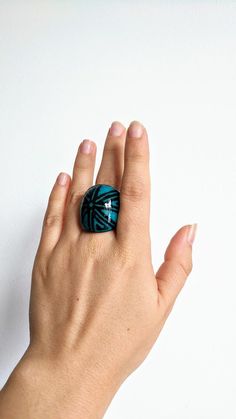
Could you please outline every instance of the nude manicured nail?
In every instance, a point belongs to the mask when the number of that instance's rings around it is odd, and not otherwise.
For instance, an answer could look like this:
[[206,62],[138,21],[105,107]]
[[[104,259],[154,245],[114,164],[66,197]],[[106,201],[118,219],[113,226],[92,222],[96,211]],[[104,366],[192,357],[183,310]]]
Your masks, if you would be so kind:
[[92,150],[93,145],[91,141],[86,139],[87,140],[83,140],[83,141],[80,145],[80,151],[84,154],[89,154],[93,151]]
[[68,176],[66,173],[60,173],[57,178],[57,183],[61,186],[65,186],[67,182]]
[[114,121],[111,126],[109,131],[110,135],[116,137],[116,136],[120,136],[123,133],[124,129],[123,125],[117,121]]
[[194,241],[196,236],[197,224],[192,224],[189,228],[187,236],[187,240],[190,245],[192,245]]
[[143,127],[138,121],[133,121],[130,125],[128,131],[128,135],[132,138],[140,138],[142,136],[144,128]]

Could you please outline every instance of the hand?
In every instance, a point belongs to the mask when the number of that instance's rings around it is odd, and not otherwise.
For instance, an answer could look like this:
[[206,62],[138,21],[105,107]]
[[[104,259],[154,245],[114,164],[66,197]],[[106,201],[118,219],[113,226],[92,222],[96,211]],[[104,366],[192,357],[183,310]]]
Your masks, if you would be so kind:
[[78,209],[81,198],[87,189],[92,185],[96,151],[96,144],[85,139],[81,144],[75,160],[72,181],[68,174],[60,174],[51,192],[43,224],[41,239],[33,267],[30,307],[30,345],[2,392],[0,400],[3,410],[14,393],[14,402],[11,406],[9,418],[72,418],[101,418],[115,393],[125,378],[135,370],[145,358],[156,340],[173,305],[192,267],[192,247],[196,225],[182,227],[171,240],[165,254],[164,262],[155,275],[152,263],[149,227],[150,185],[148,139],[146,129],[137,122],[133,122],[127,132],[120,123],[113,123],[108,133],[96,182],[113,185],[121,191],[120,211],[116,230],[100,234],[83,232],[78,221]]

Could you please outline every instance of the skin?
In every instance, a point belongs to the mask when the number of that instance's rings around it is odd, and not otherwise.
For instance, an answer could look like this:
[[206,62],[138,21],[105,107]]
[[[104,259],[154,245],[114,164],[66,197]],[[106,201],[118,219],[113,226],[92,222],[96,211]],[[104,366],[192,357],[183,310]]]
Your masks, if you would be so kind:
[[110,402],[122,383],[143,361],[155,342],[192,267],[192,246],[197,225],[187,225],[181,228],[171,240],[165,254],[164,261],[156,273],[152,264],[149,226],[150,186],[148,137],[146,130],[139,122],[133,121],[127,131],[121,123],[114,122],[108,132],[101,163],[95,182],[113,185],[121,191],[120,211],[116,230],[100,234],[83,232],[79,224],[78,210],[81,197],[93,183],[96,148],[95,142],[85,140],[81,143],[75,160],[72,179],[66,174],[61,174],[52,189],[43,223],[42,234],[32,270],[32,282],[30,304],[30,345],[0,393],[0,419],[7,419],[89,419],[102,418]]

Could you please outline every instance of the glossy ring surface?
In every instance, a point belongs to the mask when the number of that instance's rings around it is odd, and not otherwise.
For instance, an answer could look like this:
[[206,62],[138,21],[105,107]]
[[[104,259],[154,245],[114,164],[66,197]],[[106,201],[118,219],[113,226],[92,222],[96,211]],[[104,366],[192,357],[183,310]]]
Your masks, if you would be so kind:
[[89,232],[98,233],[110,231],[115,229],[117,223],[120,204],[120,192],[112,186],[103,184],[99,184],[91,187],[87,190],[83,197],[81,201],[80,208],[80,222],[83,230]]

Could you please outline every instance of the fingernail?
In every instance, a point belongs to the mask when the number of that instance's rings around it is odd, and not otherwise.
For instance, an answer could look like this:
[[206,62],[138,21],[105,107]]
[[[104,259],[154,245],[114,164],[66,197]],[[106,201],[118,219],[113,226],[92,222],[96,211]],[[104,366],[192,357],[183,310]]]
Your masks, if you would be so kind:
[[57,183],[61,186],[65,186],[67,182],[68,176],[66,173],[60,173],[57,178]]
[[187,240],[190,245],[192,245],[194,241],[196,236],[197,224],[195,223],[196,224],[192,224],[189,228],[189,230],[187,236]]
[[138,121],[133,121],[130,125],[128,131],[128,135],[132,138],[138,138],[142,136],[144,128],[143,127]]
[[84,154],[90,154],[92,151],[92,143],[91,141],[86,139],[87,140],[83,140],[83,141],[80,145],[80,151]]
[[124,129],[123,125],[117,121],[114,121],[111,126],[109,132],[111,136],[119,136],[123,133]]

